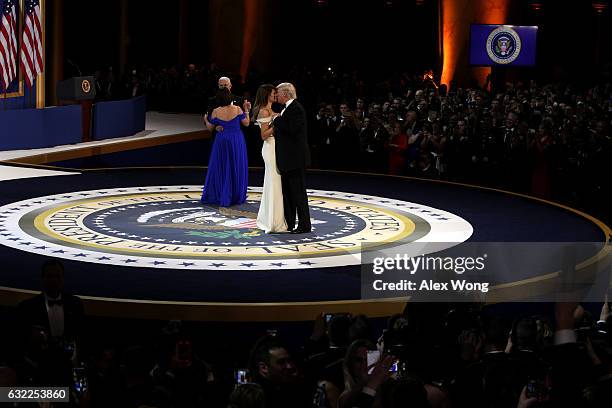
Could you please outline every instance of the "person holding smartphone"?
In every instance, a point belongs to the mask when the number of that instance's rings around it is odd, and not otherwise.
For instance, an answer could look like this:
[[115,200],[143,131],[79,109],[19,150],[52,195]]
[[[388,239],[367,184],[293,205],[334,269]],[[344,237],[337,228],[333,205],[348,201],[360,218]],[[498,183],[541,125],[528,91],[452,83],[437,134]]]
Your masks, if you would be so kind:
[[[366,340],[357,340],[350,345],[343,363],[346,388],[339,398],[339,407],[370,407],[379,397],[379,390],[382,383],[386,380],[391,377],[392,372],[390,370],[395,360],[394,356],[385,354],[375,363],[373,367],[368,367],[368,351],[375,349],[374,345],[370,342]],[[367,372],[371,369],[371,373]]]

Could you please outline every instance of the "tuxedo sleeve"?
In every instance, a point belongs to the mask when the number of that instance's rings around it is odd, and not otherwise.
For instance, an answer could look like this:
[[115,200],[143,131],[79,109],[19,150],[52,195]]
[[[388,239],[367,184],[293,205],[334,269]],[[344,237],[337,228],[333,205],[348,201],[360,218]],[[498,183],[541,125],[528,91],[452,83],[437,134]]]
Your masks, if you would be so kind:
[[208,115],[210,115],[215,108],[216,102],[216,98],[214,97],[209,97],[206,104],[205,113]]

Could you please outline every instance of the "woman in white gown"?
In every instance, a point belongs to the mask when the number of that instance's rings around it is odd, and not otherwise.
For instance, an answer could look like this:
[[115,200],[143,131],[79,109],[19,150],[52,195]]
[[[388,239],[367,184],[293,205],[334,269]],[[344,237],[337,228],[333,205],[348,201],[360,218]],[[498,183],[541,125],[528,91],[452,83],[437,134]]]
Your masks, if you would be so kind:
[[273,118],[276,114],[272,110],[272,103],[275,102],[276,94],[276,88],[272,85],[266,84],[259,87],[257,92],[253,110],[253,117],[256,118],[256,123],[260,128],[263,141],[262,154],[265,166],[265,171],[262,195],[257,220],[257,227],[263,230],[267,233],[272,233],[287,232],[287,225],[284,216],[284,212],[281,177],[276,164],[275,146],[275,142],[270,125]]

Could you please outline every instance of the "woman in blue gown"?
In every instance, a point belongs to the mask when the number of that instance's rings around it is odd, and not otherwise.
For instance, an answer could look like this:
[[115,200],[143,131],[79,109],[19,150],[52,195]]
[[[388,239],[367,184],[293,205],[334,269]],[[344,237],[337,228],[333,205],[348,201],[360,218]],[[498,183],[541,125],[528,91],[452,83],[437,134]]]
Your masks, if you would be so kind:
[[201,203],[217,205],[224,207],[241,204],[246,201],[248,180],[248,168],[246,144],[240,126],[241,122],[244,126],[249,126],[249,103],[245,104],[245,112],[238,106],[232,105],[232,95],[228,89],[221,89],[217,94],[217,101],[220,106],[213,110],[209,116],[204,117],[205,125],[210,131],[214,128],[218,129],[211,151]]

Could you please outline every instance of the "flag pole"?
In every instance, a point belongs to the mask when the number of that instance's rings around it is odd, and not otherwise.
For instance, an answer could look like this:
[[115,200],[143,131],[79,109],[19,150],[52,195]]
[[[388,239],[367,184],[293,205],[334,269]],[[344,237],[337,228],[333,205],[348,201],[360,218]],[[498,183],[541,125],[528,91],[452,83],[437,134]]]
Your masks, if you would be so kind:
[[[30,95],[30,103],[31,107],[36,108],[36,103],[35,105],[34,97],[33,97],[35,92],[33,92],[33,86],[31,86],[29,87]],[[34,84],[35,83],[31,84],[34,85]]]

